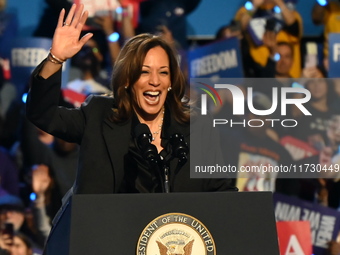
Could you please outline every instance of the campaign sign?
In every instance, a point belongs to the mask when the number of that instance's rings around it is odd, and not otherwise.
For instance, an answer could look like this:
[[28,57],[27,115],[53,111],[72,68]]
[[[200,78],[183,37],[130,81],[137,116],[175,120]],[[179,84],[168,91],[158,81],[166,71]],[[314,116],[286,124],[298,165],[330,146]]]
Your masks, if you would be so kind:
[[123,11],[121,7],[127,8],[126,9],[128,16],[132,18],[132,23],[134,28],[138,27],[139,11],[139,5],[142,0],[119,0],[121,1],[115,0],[95,0],[97,1],[89,0],[72,0],[77,5],[84,4],[84,10],[88,10],[88,18],[86,24],[83,29],[86,30],[97,29],[101,29],[101,26],[94,21],[94,18],[97,17],[109,15],[113,18],[114,21],[118,22],[122,22],[123,15]]
[[306,158],[318,155],[319,152],[307,143],[303,141],[292,136],[285,136],[280,139],[281,146],[282,144],[288,151],[292,157],[294,161],[300,160]]
[[[26,37],[24,38],[16,38],[12,43],[10,53],[10,62],[12,82],[16,85],[19,95],[20,95],[27,90],[30,75],[35,68],[48,56],[50,48],[52,44],[52,39],[33,37]],[[63,65],[62,82],[66,84],[68,80],[69,65],[71,64],[67,61]]]
[[333,209],[327,207],[312,203],[301,200],[297,198],[275,193],[273,197],[274,199],[275,216],[277,221],[309,221],[310,225],[313,248],[314,255],[326,255],[327,253],[328,243],[333,240],[336,240],[340,229],[340,213]]
[[310,223],[307,221],[282,221],[276,223],[279,243],[280,253],[282,255],[288,255],[286,254],[295,255],[308,255],[312,254],[312,245],[311,240]]
[[239,44],[239,40],[236,38],[230,38],[221,41],[215,42],[205,46],[200,47],[196,49],[189,51],[188,55],[189,63],[189,72],[191,78],[209,78],[213,77],[222,78],[243,78],[243,71],[241,55]]
[[329,62],[329,68],[328,77],[331,78],[339,78],[340,76],[339,72],[340,68],[340,33],[332,33],[330,34],[329,35],[329,42],[328,40],[329,54],[328,58]]

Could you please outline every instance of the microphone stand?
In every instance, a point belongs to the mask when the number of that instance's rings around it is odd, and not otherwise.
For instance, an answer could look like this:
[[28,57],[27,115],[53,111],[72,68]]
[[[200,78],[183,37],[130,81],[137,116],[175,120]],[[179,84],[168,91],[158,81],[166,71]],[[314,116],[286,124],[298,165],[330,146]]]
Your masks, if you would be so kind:
[[163,172],[164,174],[164,189],[165,193],[170,193],[170,173],[169,164],[170,160],[175,159],[173,158],[178,158],[178,162],[175,170],[174,173],[176,175],[181,167],[185,164],[187,160],[187,156],[189,149],[186,142],[185,143],[184,138],[182,134],[174,133],[176,134],[171,135],[170,137],[170,141],[169,145],[171,153],[169,155],[165,156],[163,160],[161,158]]
[[165,163],[163,166],[165,180],[164,181],[164,189],[165,193],[170,193],[169,178],[169,168]]

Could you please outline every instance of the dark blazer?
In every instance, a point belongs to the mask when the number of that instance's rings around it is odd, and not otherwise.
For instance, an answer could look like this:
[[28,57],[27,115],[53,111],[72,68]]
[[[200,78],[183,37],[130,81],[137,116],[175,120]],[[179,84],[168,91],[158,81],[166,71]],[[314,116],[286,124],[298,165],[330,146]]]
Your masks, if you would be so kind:
[[[77,142],[80,146],[80,152],[77,176],[74,188],[74,193],[90,194],[117,193],[122,184],[124,176],[124,162],[128,153],[131,136],[131,119],[123,123],[114,123],[109,118],[115,105],[113,97],[101,96],[90,96],[80,108],[70,109],[58,106],[60,92],[61,76],[60,71],[48,78],[44,79],[37,75],[40,69],[40,65],[31,75],[31,88],[27,100],[27,105],[26,110],[28,119],[41,129],[53,135],[70,142]],[[229,182],[225,179],[190,179],[189,161],[170,179],[172,192],[217,191],[226,190],[230,189]],[[162,133],[162,138],[169,137],[171,130],[179,130],[184,136],[186,141],[190,144],[189,138],[190,130],[189,125],[182,125],[176,122],[170,114],[169,123],[164,123]],[[170,169],[176,168],[177,160],[175,159],[170,162]]]

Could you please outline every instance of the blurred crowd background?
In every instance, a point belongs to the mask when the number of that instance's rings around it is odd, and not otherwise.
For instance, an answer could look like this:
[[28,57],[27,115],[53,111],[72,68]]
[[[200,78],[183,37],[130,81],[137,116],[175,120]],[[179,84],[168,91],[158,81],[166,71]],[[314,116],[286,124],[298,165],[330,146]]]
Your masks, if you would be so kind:
[[[124,42],[136,34],[147,32],[161,36],[178,52],[181,67],[188,80],[187,95],[199,102],[199,94],[190,82],[190,78],[209,78],[212,83],[220,78],[246,78],[237,86],[246,94],[249,87],[253,88],[252,101],[257,110],[268,110],[272,104],[272,88],[304,88],[310,90],[311,98],[304,106],[312,115],[306,116],[298,107],[290,106],[284,119],[295,119],[299,124],[291,129],[280,125],[273,127],[265,119],[269,117],[257,116],[250,111],[236,118],[232,113],[232,95],[226,91],[219,91],[223,104],[210,110],[215,118],[242,121],[256,120],[265,124],[260,127],[242,126],[221,128],[221,141],[226,163],[238,167],[249,166],[311,165],[333,170],[314,178],[280,178],[280,173],[264,175],[239,175],[232,181],[241,191],[270,191],[299,199],[337,212],[340,208],[340,79],[337,63],[340,52],[337,45],[340,40],[340,0],[254,0],[250,1],[168,0],[120,0],[104,1],[85,1],[90,12],[90,16],[84,33],[93,32],[94,36],[75,57],[64,65],[64,77],[59,105],[77,108],[89,94],[111,94],[110,77],[115,60]],[[23,0],[0,0],[0,225],[0,254],[25,255],[40,254],[49,232],[53,217],[61,205],[61,199],[72,186],[76,175],[78,152],[78,145],[65,142],[38,129],[25,119],[25,96],[29,88],[29,74],[47,55],[60,10],[64,8],[68,11],[74,1],[62,0],[43,0],[27,2]],[[219,49],[236,49],[237,70],[229,75],[209,70],[214,66],[206,63],[210,54],[199,53],[204,49]],[[334,234],[320,254],[340,254],[340,246]],[[290,98],[301,99],[302,93],[292,93]],[[283,119],[277,111],[270,118]],[[223,69],[233,69],[231,65]]]

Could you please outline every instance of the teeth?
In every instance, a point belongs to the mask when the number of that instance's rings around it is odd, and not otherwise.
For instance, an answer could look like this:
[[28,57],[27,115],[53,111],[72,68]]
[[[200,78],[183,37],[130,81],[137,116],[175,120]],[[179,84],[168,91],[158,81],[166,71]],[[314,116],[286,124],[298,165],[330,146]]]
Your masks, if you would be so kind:
[[157,96],[161,93],[158,91],[148,91],[143,93],[151,96]]
[[160,98],[158,97],[153,97],[153,99],[151,99],[145,98],[146,101],[150,104],[157,104],[158,103]]

